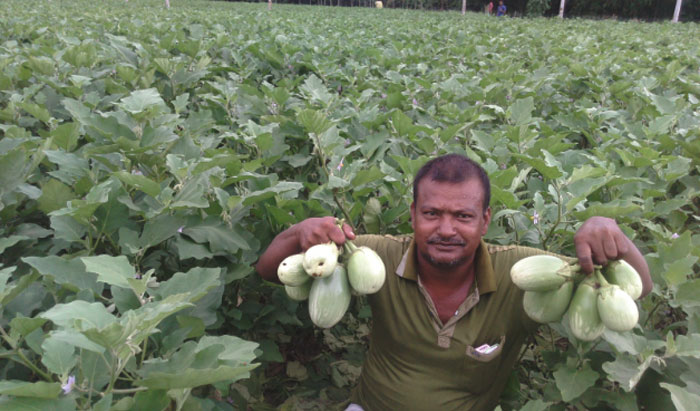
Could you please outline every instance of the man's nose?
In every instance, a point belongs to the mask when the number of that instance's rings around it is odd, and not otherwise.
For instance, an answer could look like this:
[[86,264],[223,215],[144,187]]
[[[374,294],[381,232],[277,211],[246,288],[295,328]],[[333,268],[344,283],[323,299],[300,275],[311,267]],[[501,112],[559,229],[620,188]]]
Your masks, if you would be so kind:
[[456,232],[455,228],[454,223],[451,217],[447,216],[443,216],[440,221],[438,228],[438,234],[443,237],[448,237],[453,236]]

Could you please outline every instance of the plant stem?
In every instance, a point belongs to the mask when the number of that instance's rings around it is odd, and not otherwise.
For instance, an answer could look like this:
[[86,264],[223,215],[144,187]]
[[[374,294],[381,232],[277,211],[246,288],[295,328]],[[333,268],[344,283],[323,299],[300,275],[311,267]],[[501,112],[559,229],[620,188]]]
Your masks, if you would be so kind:
[[34,365],[22,352],[20,348],[16,346],[16,345],[11,338],[6,332],[2,326],[0,326],[0,333],[5,341],[12,347],[14,353],[19,357],[21,361],[18,361],[10,356],[9,358],[14,360],[24,365],[29,368],[34,372],[39,375],[44,379],[49,382],[54,382],[50,375],[46,373]]

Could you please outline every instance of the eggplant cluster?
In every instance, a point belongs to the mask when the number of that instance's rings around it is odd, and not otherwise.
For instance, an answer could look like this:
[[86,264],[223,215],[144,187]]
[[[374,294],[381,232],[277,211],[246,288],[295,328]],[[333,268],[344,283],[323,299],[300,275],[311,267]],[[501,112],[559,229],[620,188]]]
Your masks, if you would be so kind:
[[511,279],[516,286],[525,291],[523,299],[523,306],[526,313],[533,320],[540,323],[559,322],[568,311],[569,327],[574,337],[583,341],[592,341],[600,337],[606,328],[621,332],[628,331],[634,328],[638,321],[639,313],[635,300],[642,295],[642,282],[637,272],[630,264],[623,260],[614,261],[603,267],[596,267],[594,275],[584,276],[577,264],[570,264],[558,257],[549,255],[536,255],[518,261],[511,269]]
[[278,278],[284,284],[287,295],[292,299],[298,301],[308,300],[309,313],[312,321],[317,327],[330,328],[342,319],[350,304],[352,294],[362,295],[375,293],[383,286],[386,275],[384,263],[374,250],[364,246],[358,247],[348,240],[342,249],[332,242],[312,246],[306,252],[289,256],[282,261],[278,267]]

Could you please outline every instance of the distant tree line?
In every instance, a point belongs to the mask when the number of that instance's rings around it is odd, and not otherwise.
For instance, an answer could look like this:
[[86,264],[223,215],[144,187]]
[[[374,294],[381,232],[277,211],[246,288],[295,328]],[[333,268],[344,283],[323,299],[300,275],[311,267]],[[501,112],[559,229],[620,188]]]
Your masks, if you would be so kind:
[[[670,20],[673,16],[676,0],[567,0],[564,15],[568,17],[580,17],[634,19],[654,21],[663,20]],[[560,0],[504,0],[508,10],[508,15],[516,17],[530,15],[557,16],[559,12]],[[383,7],[388,8],[398,8],[440,10],[462,10],[462,0],[383,0]],[[273,0],[273,3],[354,7],[374,7],[376,0]],[[700,0],[684,0],[680,17],[680,21],[700,21]],[[467,0],[467,9],[471,11],[483,11],[490,0]],[[496,6],[499,0],[493,0]],[[259,0],[265,2],[269,0]]]

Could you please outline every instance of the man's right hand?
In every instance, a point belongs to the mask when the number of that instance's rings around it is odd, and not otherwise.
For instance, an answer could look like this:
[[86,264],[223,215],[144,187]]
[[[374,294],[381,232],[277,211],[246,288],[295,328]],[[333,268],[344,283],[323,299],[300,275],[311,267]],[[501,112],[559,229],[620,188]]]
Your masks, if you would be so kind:
[[323,217],[319,218],[309,218],[294,225],[276,236],[265,251],[260,257],[255,267],[257,272],[265,279],[269,281],[279,282],[277,275],[277,269],[282,260],[288,256],[306,251],[311,246],[332,241],[339,245],[343,245],[347,239],[353,240],[355,236],[350,225],[344,224],[342,230],[337,226],[335,217]]

